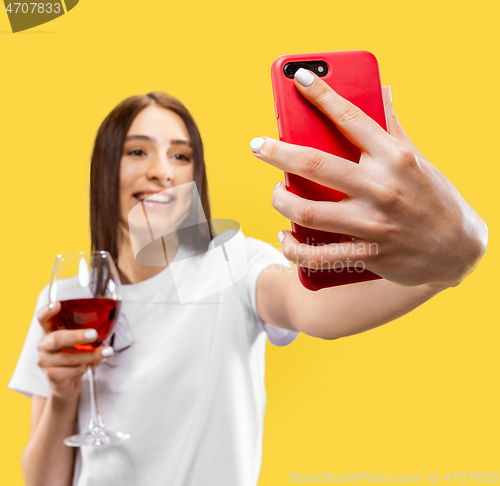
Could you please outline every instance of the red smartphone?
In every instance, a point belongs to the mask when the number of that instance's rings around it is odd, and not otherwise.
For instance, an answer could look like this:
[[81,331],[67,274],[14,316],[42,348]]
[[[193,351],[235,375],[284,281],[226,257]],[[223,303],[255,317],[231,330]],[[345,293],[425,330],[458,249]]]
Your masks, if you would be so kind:
[[[272,64],[271,74],[280,141],[310,147],[359,163],[360,150],[345,138],[330,120],[300,94],[294,83],[294,74],[301,67],[312,71],[319,76],[341,96],[351,102],[387,130],[387,123],[378,64],[374,55],[366,51],[341,51],[283,55]],[[298,266],[299,279],[305,288],[313,290],[382,278],[364,268],[343,266],[336,264],[332,269],[310,269]],[[287,190],[309,200],[338,202],[344,197],[343,193],[316,183],[297,175],[284,172]],[[339,242],[342,235],[304,227],[292,222],[292,233],[299,242],[314,246]]]

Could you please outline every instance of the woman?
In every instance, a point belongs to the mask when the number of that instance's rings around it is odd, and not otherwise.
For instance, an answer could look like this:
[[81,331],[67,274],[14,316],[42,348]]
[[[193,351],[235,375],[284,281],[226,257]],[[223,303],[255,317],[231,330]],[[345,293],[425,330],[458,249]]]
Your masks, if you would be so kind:
[[[179,260],[200,269],[208,255],[192,244],[202,230],[185,240],[173,231],[167,239],[167,266],[146,266],[138,263],[126,220],[136,206],[149,195],[195,182],[207,221],[211,220],[201,137],[188,111],[176,100],[160,92],[129,98],[116,107],[101,125],[96,139],[91,168],[91,232],[93,249],[107,249],[116,261],[123,284],[123,312],[133,331],[135,343],[120,354],[107,345],[85,354],[61,353],[60,348],[94,340],[92,332],[77,330],[51,331],[47,320],[61,309],[58,302],[53,310],[48,307],[47,287],[41,292],[23,351],[9,386],[32,397],[32,424],[29,442],[22,456],[26,485],[179,485],[256,486],[260,470],[265,403],[264,360],[266,334],[276,345],[290,344],[299,332],[329,340],[365,331],[405,314],[445,288],[457,285],[477,264],[486,249],[487,227],[438,170],[431,166],[406,137],[393,113],[388,90],[384,88],[390,135],[375,126],[366,117],[310,73],[296,73],[296,87],[364,151],[358,172],[333,156],[263,138],[252,141],[254,155],[278,167],[340,189],[350,195],[344,220],[335,206],[305,201],[287,192],[283,184],[275,188],[272,204],[288,218],[309,226],[352,235],[351,246],[375,241],[380,252],[355,258],[386,279],[310,292],[301,287],[297,274],[282,254],[266,243],[244,237],[248,263],[246,274],[235,284],[183,306],[170,268]],[[103,448],[72,449],[62,444],[64,438],[87,426],[89,402],[87,387],[81,384],[87,365],[99,366],[97,373],[101,413],[108,428],[131,433],[131,440]],[[298,244],[289,231],[280,234],[286,257],[306,265],[338,259],[322,247],[315,253],[313,248]],[[177,228],[188,214],[185,207],[172,217]],[[440,244],[425,245],[425,240]]]

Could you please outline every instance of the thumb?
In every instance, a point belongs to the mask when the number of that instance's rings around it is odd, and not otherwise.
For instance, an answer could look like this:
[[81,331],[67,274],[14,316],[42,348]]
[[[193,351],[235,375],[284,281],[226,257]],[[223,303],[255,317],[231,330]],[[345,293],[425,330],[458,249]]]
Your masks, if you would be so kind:
[[403,142],[408,142],[412,143],[411,141],[402,128],[396,115],[392,103],[392,91],[390,86],[383,86],[383,95],[386,114],[388,127],[388,133],[397,139]]

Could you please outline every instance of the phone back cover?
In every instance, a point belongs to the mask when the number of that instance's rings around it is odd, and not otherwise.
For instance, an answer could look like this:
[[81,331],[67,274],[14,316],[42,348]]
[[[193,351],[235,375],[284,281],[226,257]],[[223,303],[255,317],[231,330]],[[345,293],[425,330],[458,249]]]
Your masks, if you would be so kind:
[[[285,55],[278,58],[272,65],[271,73],[280,140],[297,145],[312,147],[358,163],[360,156],[360,150],[343,136],[331,121],[301,95],[295,87],[294,80],[286,77],[283,70],[286,63],[304,61],[325,61],[328,67],[328,74],[321,78],[341,96],[350,101],[387,130],[385,110],[383,100],[378,63],[374,55],[366,51],[329,52]],[[300,280],[305,287],[312,290],[382,278],[367,270],[339,266],[328,270],[317,270],[298,267]],[[293,174],[285,173],[286,189],[306,199],[320,201],[340,201],[345,194]],[[292,232],[298,241],[311,245],[338,243],[342,235],[306,228],[292,222]]]

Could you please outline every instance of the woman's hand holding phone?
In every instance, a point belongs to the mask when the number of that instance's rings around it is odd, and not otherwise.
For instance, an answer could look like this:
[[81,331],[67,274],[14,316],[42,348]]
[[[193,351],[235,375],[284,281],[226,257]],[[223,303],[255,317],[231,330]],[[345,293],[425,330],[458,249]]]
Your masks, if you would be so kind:
[[39,353],[38,364],[47,375],[52,393],[60,398],[73,398],[81,392],[81,378],[89,365],[98,366],[107,357],[113,354],[113,349],[109,346],[98,347],[92,351],[73,353],[65,352],[63,348],[70,348],[76,344],[87,344],[96,340],[98,336],[94,329],[62,330],[51,331],[50,318],[61,310],[61,305],[58,301],[54,309],[50,309],[48,304],[41,308],[37,315],[38,320],[44,332],[43,338],[39,341],[38,346]]
[[367,269],[397,284],[411,286],[431,283],[444,288],[458,285],[475,267],[486,250],[488,235],[487,225],[466,202],[446,177],[426,159],[405,134],[394,112],[389,87],[384,87],[384,99],[388,122],[388,132],[354,105],[340,96],[317,76],[308,70],[300,69],[295,76],[295,86],[302,95],[325,114],[347,139],[361,150],[360,164],[314,149],[289,144],[265,137],[252,140],[251,147],[254,155],[286,172],[296,174],[346,194],[340,202],[313,201],[302,198],[286,190],[285,184],[279,184],[274,189],[272,203],[276,210],[292,221],[309,228],[347,235],[338,243],[314,246],[299,243],[288,230],[283,231],[281,241],[284,255],[291,261],[301,266],[313,268],[332,268],[335,262],[341,262],[345,266],[363,265]]

